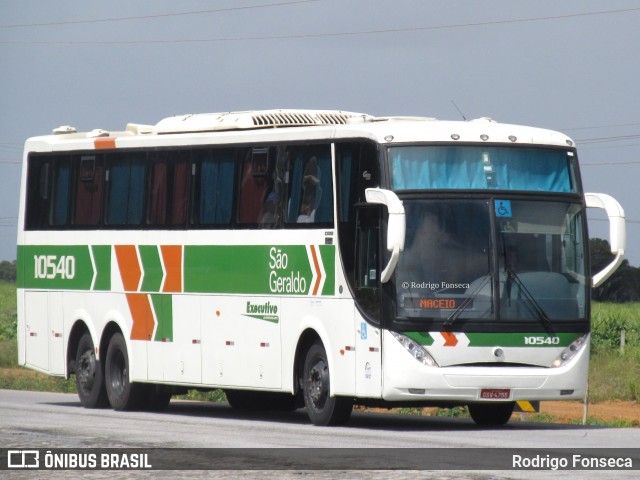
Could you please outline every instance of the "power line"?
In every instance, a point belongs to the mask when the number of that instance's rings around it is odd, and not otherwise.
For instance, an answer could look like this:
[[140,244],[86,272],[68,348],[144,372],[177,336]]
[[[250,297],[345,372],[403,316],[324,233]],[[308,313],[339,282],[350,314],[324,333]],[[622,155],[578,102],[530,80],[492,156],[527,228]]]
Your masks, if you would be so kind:
[[640,164],[640,161],[630,161],[626,162],[612,162],[592,163],[581,163],[581,166],[599,166],[620,165],[627,165]]
[[[639,220],[635,220],[625,219],[625,223],[630,224],[640,224],[640,222]],[[606,219],[601,219],[591,218],[587,218],[588,222],[592,221],[596,221],[607,222],[610,220]]]
[[560,129],[560,131],[566,131],[589,130],[596,129],[615,128],[639,126],[640,126],[640,123],[629,123],[625,124],[615,124],[595,126],[578,127],[566,128]]
[[262,41],[330,37],[355,36],[440,30],[511,24],[557,20],[594,16],[636,12],[640,11],[640,7],[625,9],[609,10],[560,15],[501,20],[457,24],[435,25],[431,26],[355,31],[333,32],[298,34],[233,37],[223,37],[200,39],[146,40],[122,40],[100,41],[60,41],[56,40],[40,41],[0,41],[0,44],[9,45],[146,45],[153,44],[206,43],[243,41]]
[[296,0],[284,2],[237,7],[233,7],[194,11],[140,16],[124,17],[115,17],[99,19],[93,19],[69,21],[49,22],[26,24],[0,25],[0,28],[8,29],[19,28],[59,26],[64,26],[82,24],[88,24],[112,22],[124,21],[143,20],[172,17],[196,15],[235,11],[287,6],[296,4],[316,2],[320,0]]
[[603,137],[599,137],[583,139],[577,139],[574,141],[584,144],[619,141],[632,140],[640,138],[640,134],[635,134],[631,135],[613,136]]

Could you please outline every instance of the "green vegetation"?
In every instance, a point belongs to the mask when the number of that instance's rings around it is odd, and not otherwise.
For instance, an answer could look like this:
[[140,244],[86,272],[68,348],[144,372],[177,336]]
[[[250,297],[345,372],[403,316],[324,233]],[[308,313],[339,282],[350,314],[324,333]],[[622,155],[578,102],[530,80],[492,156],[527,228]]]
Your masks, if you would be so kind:
[[222,402],[226,402],[226,397],[224,393],[221,389],[212,390],[212,391],[201,392],[195,389],[193,390],[189,390],[187,394],[179,396],[178,398],[186,400],[205,401],[217,403]]
[[591,358],[589,382],[589,402],[597,402],[608,400],[617,400],[640,401],[640,304],[636,303],[617,304],[605,303],[593,303],[592,326]]
[[16,282],[16,260],[11,262],[5,261],[0,262],[0,280],[7,282]]
[[[607,422],[589,416],[586,421],[586,425],[591,426],[608,427],[621,428],[636,427],[640,426],[639,422],[635,420],[631,421],[627,420],[618,420]],[[570,424],[578,425],[582,425],[582,420],[575,420],[570,422]]]
[[[601,286],[593,290],[592,297],[594,301],[605,302],[640,302],[640,268],[631,266],[626,258],[619,267],[609,279]],[[592,275],[600,271],[613,260],[614,256],[611,252],[610,246],[607,240],[596,238],[591,238],[589,242],[590,248],[591,271]]]
[[15,366],[17,359],[17,346],[16,337],[17,323],[16,300],[16,289],[15,284],[5,282],[0,280],[0,368]]
[[13,368],[0,368],[0,389],[24,390],[53,392],[72,393],[76,393],[75,376],[68,380],[60,377],[52,377],[32,371],[15,367]]

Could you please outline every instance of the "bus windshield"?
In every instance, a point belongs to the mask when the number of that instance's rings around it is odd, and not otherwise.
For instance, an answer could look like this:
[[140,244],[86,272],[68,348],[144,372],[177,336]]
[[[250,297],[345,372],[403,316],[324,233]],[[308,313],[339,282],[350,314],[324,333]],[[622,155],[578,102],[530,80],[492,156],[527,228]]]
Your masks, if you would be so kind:
[[455,146],[447,145],[441,146],[425,145],[392,147],[388,150],[392,189],[396,191],[434,189],[509,190],[566,193],[576,193],[578,189],[575,174],[575,156],[573,151],[564,149],[492,146]]
[[499,197],[474,199],[403,199],[407,224],[405,250],[400,256],[396,272],[397,317],[416,320],[443,320],[447,325],[459,320],[539,322],[547,326],[554,321],[577,321],[585,318],[586,285],[585,280],[585,244],[581,206],[577,203],[505,198]]

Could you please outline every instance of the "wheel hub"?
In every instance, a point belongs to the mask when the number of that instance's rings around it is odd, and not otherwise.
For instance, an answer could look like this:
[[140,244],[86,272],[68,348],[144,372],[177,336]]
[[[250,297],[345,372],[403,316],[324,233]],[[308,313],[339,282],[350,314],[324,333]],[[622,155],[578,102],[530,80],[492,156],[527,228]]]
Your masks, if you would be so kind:
[[89,390],[92,388],[95,375],[95,364],[96,366],[95,355],[90,351],[86,351],[81,355],[79,364],[77,370],[76,374],[78,375],[80,382],[84,389]]
[[309,391],[310,397],[316,407],[321,408],[324,406],[329,390],[329,383],[327,367],[324,361],[318,361],[311,369],[309,373]]

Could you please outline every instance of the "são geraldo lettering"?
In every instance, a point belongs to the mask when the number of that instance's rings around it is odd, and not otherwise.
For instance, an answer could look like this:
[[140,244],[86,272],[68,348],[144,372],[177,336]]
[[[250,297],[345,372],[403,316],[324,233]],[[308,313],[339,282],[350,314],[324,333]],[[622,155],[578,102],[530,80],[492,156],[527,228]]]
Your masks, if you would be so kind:
[[288,264],[288,255],[275,247],[271,247],[269,254],[269,267],[271,270],[269,276],[269,288],[272,293],[305,293],[307,290],[307,280],[297,271],[286,272]]

